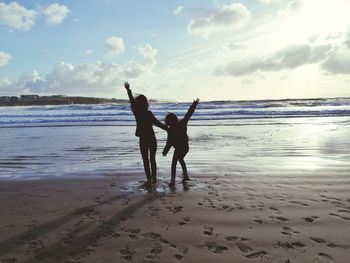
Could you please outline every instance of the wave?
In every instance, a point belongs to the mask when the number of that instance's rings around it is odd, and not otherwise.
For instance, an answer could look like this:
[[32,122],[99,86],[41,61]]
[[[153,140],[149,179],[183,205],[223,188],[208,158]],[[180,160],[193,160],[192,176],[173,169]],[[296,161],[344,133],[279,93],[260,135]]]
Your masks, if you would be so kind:
[[[335,99],[311,99],[262,101],[229,101],[201,102],[192,119],[197,124],[202,121],[215,123],[217,121],[252,119],[271,119],[284,118],[307,117],[333,117],[350,116],[350,98],[339,98]],[[106,123],[116,125],[130,125],[134,123],[134,117],[128,104],[100,104],[96,105],[70,105],[48,106],[1,107],[0,120],[0,127],[10,127],[32,125],[56,125],[57,123],[70,125],[101,124]],[[171,112],[178,114],[180,118],[184,116],[191,103],[152,103],[150,109],[159,120],[163,120],[166,113]]]

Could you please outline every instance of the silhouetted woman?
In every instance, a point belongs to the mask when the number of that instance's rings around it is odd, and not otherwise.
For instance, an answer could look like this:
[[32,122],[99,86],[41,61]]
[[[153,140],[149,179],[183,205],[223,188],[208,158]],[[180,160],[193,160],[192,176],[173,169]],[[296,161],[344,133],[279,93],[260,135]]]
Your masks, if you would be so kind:
[[157,169],[155,155],[156,157],[157,142],[153,128],[153,124],[165,130],[167,130],[166,126],[156,119],[152,112],[148,110],[149,104],[147,98],[143,95],[139,95],[134,98],[128,82],[124,82],[124,86],[127,91],[128,96],[130,101],[132,111],[135,117],[137,125],[135,134],[139,139],[139,144],[144,166],[145,171],[147,179],[147,185],[148,187],[156,183],[156,171]]
[[187,130],[187,125],[190,118],[195,110],[198,103],[199,103],[199,99],[196,99],[191,106],[186,114],[183,119],[179,120],[175,113],[168,113],[165,118],[165,124],[169,127],[168,131],[168,135],[167,142],[162,154],[165,156],[173,145],[174,149],[175,148],[172,161],[171,170],[171,181],[168,186],[174,186],[175,184],[176,166],[178,161],[179,161],[183,171],[183,182],[189,180],[186,164],[184,158],[188,152],[189,148]]

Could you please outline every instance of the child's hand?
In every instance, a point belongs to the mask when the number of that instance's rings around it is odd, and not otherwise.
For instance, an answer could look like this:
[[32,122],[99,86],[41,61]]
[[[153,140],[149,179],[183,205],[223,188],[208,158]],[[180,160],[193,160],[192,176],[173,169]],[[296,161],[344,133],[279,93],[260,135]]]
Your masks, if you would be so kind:
[[125,89],[128,90],[130,89],[130,86],[128,82],[125,82],[124,85]]
[[168,154],[167,153],[163,151],[162,154],[163,158],[164,157]]
[[197,105],[200,101],[200,100],[198,97],[196,100],[193,101],[197,103]]

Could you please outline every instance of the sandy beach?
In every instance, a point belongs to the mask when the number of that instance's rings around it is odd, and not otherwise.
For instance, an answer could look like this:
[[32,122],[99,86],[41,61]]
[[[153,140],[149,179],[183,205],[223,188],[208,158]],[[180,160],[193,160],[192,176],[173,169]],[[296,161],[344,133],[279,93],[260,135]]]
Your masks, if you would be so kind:
[[86,179],[40,180],[2,183],[0,198],[2,210],[0,221],[0,262],[215,262],[347,262],[350,254],[350,215],[349,180],[346,176],[322,175],[316,178],[306,177],[302,180],[293,180],[289,177],[279,178],[277,185],[263,178],[224,175],[204,176],[191,182],[185,187],[179,183],[174,191],[169,189],[164,181],[159,181],[156,188],[148,192],[140,187],[141,183],[136,181],[132,186],[130,176],[118,176],[106,179]]

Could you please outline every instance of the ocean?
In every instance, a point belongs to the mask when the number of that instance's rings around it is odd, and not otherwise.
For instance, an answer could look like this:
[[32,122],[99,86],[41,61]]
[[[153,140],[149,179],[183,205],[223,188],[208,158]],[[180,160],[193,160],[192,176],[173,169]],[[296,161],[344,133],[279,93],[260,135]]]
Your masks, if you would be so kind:
[[[227,101],[201,102],[189,123],[190,151],[186,158],[190,173],[196,176],[212,171],[225,173],[234,171],[241,174],[247,172],[276,174],[305,172],[320,169],[326,172],[328,168],[334,168],[345,174],[350,174],[350,98],[335,98],[331,99],[301,99],[246,101]],[[84,177],[105,176],[119,174],[143,174],[141,157],[138,148],[138,139],[134,136],[135,128],[135,121],[128,104],[104,104],[100,105],[70,105],[46,106],[0,107],[0,143],[1,147],[0,164],[0,179],[6,180],[21,179],[35,179],[45,177],[80,176]],[[152,103],[149,108],[161,122],[167,112],[175,112],[180,118],[184,115],[191,103]],[[167,158],[163,158],[160,153],[165,144],[166,132],[155,127],[158,144],[158,154],[157,158],[160,176],[167,177],[170,172],[171,152]]]

